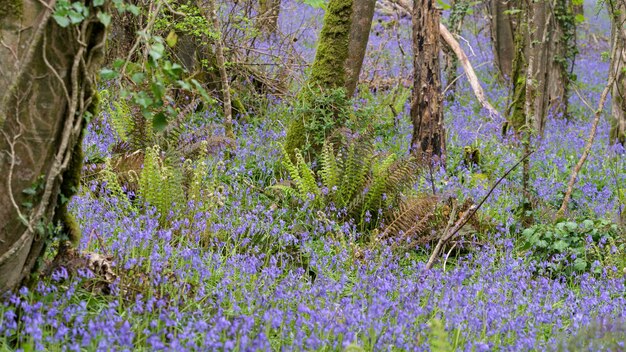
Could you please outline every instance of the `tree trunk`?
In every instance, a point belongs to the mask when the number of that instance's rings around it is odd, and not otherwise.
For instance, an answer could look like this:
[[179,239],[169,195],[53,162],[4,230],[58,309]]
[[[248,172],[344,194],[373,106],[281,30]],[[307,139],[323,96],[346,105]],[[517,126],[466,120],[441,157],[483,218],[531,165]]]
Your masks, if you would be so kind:
[[429,159],[435,156],[440,157],[445,157],[445,133],[443,123],[443,117],[439,55],[440,48],[439,31],[440,11],[435,6],[436,0],[414,0],[413,17],[414,83],[411,107],[411,116],[413,124],[413,133],[411,145],[411,151]]
[[[576,53],[574,15],[570,0],[540,0],[529,4],[524,1],[518,20],[515,39],[516,45],[511,75],[512,89],[512,102],[509,108],[509,116],[510,124],[518,131],[530,117],[533,122],[528,127],[533,129],[539,136],[543,135],[546,119],[549,112],[566,114],[570,80],[572,70]],[[530,103],[525,99],[532,99],[533,116],[519,116],[524,114],[523,106]],[[522,24],[520,18],[527,18],[528,22]],[[525,92],[528,88],[533,88],[529,95]],[[528,65],[532,57],[533,65]],[[532,83],[532,87],[527,86]]]
[[514,24],[511,16],[504,11],[511,10],[508,1],[502,0],[491,0],[489,6],[491,21],[491,33],[494,50],[494,57],[496,66],[501,74],[501,78],[506,79],[510,78],[512,74],[513,64],[513,60],[515,55],[514,32],[515,34]]
[[217,67],[219,71],[223,101],[225,134],[227,138],[234,139],[233,123],[232,118],[232,108],[229,78],[226,68],[222,39],[222,34],[220,29],[220,25],[216,10],[215,0],[200,0],[198,3],[198,7],[203,16],[212,27],[213,32],[216,37],[214,41],[215,49],[215,55],[217,62]]
[[[61,28],[51,16],[55,0],[16,0],[18,11],[5,11],[0,18],[0,34],[3,44],[0,48],[0,87],[4,87],[0,97],[0,246],[0,292],[16,288],[31,272],[43,253],[54,218],[65,220],[64,207],[58,207],[60,196],[70,197],[80,178],[82,156],[80,150],[82,131],[85,126],[85,119],[95,108],[95,71],[99,66],[104,53],[105,29],[95,15],[105,7],[89,8],[90,15],[79,24]],[[64,223],[66,231],[71,224]]]
[[346,79],[345,85],[347,97],[352,97],[356,89],[358,83],[361,70],[366,51],[374,13],[376,0],[359,0],[353,2],[353,8],[350,33],[348,58],[345,63]]
[[[457,73],[459,61],[457,55],[447,46],[444,47],[445,59],[445,63],[446,81],[448,93],[447,97],[448,101],[454,101],[456,89],[456,82],[458,78]],[[469,0],[457,0],[452,2],[452,9],[449,18],[449,30],[451,34],[456,35],[460,33],[461,31],[464,18],[469,8],[470,4]]]
[[[311,69],[311,74],[307,83],[300,93],[298,99],[305,104],[309,104],[316,95],[323,95],[330,90],[339,88],[344,89],[346,82],[346,74],[345,63],[349,56],[349,47],[352,12],[352,0],[330,0],[327,6],[323,27],[320,36],[314,62]],[[320,129],[313,130],[313,126],[325,123],[315,114],[306,114],[302,116],[294,116],[288,128],[285,145],[285,149],[289,155],[293,156],[297,148],[306,155],[311,154],[308,159],[314,159],[317,150],[321,148],[322,139],[334,129],[343,126],[346,121],[336,121],[330,126],[325,125]],[[320,106],[319,109],[337,109],[337,107],[327,106]]]
[[622,0],[615,0],[607,3],[612,20],[611,42],[612,50],[610,69],[615,78],[611,91],[611,111],[612,109],[610,137],[611,143],[620,143],[626,147],[626,26],[626,3]]

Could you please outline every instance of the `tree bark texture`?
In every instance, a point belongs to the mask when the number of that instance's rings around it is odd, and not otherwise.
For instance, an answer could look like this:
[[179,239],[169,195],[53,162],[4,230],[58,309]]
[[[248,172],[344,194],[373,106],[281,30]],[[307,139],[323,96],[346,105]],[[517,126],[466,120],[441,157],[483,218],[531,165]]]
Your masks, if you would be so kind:
[[[298,99],[305,104],[311,103],[315,94],[321,94],[337,88],[345,89],[346,77],[345,63],[349,56],[349,47],[353,0],[330,0],[327,6],[322,29],[319,40],[315,58],[307,84],[299,94]],[[319,139],[324,137],[325,133],[332,132],[332,129],[343,126],[346,121],[337,121],[331,126],[325,126],[323,131],[318,129],[315,136],[311,136],[309,127],[316,124],[321,117],[310,114],[305,114],[301,116],[294,116],[288,127],[285,145],[285,149],[289,155],[293,156],[296,149],[302,150],[307,143],[311,145],[311,150],[302,151],[306,155],[311,152],[314,158],[315,153],[321,146]],[[324,106],[319,109],[331,109],[334,107]]]
[[501,74],[501,78],[510,78],[512,73],[512,67],[515,53],[514,34],[515,33],[513,17],[504,11],[511,10],[511,2],[504,0],[491,0],[489,4],[491,31],[492,41],[494,49],[494,57],[497,68]]
[[[516,27],[515,44],[515,56],[512,67],[512,102],[509,110],[510,121],[515,129],[519,130],[530,117],[533,121],[531,125],[527,126],[542,136],[548,114],[566,114],[571,74],[576,53],[575,48],[575,33],[573,8],[570,0],[540,0],[535,2],[523,1]],[[526,108],[521,108],[530,102],[526,99],[531,99],[533,105],[531,110],[534,116],[520,116]],[[525,91],[530,88],[530,95]]]
[[22,11],[0,17],[0,88],[0,96],[0,292],[15,288],[29,275],[44,251],[48,236],[48,228],[57,214],[60,194],[69,197],[70,189],[77,187],[80,176],[82,157],[80,150],[82,132],[87,114],[95,112],[95,71],[102,61],[105,37],[105,29],[95,16],[103,7],[89,8],[90,15],[79,24],[61,28],[51,17],[56,0],[16,0]]
[[312,66],[309,84],[324,89],[343,87],[346,80],[345,67],[345,63],[349,56],[349,47],[351,28],[351,23],[353,4],[353,0],[330,0],[328,4],[314,62]]
[[440,13],[435,0],[413,0],[413,19],[412,24],[413,28],[414,82],[411,106],[411,115],[413,126],[413,132],[411,146],[412,151],[428,158],[435,156],[445,157],[445,132],[443,122],[443,115],[439,56],[440,46],[440,36],[439,29]]
[[620,143],[626,146],[626,26],[626,0],[614,0],[607,3],[612,20],[611,43],[612,51],[610,67],[611,73],[615,78],[611,88],[611,124],[610,137],[611,143]]
[[345,85],[347,97],[352,97],[358,84],[361,70],[367,47],[375,8],[376,0],[360,0],[352,2],[352,14],[348,53],[348,57],[345,63],[346,79]]
[[[458,77],[457,73],[458,69],[459,60],[458,56],[455,52],[451,52],[451,48],[448,46],[444,46],[445,60],[446,85],[447,83],[446,91],[448,91],[447,99],[450,101],[454,100],[456,89],[456,85]],[[464,18],[469,8],[470,4],[469,0],[457,0],[452,2],[452,9],[448,21],[450,34],[454,36],[461,32]]]

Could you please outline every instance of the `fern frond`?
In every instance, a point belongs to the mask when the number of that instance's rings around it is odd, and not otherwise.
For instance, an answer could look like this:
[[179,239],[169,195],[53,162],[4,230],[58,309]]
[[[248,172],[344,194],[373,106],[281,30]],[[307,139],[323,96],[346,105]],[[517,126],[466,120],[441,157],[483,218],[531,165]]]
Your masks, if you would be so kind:
[[348,150],[344,164],[344,171],[338,199],[335,202],[341,206],[347,206],[355,196],[359,194],[358,191],[363,189],[367,176],[370,171],[371,161],[371,157],[373,149],[373,144],[370,142],[362,143],[360,140],[352,143],[348,146]]
[[134,123],[131,111],[126,99],[118,99],[110,104],[108,110],[111,124],[113,128],[123,142],[127,142],[129,140],[129,136],[134,127]]
[[322,148],[321,158],[320,160],[321,164],[321,168],[318,172],[318,174],[322,180],[322,184],[332,192],[333,189],[339,185],[340,177],[342,172],[340,159],[335,155],[335,152],[331,143],[325,142]]
[[417,181],[421,173],[421,165],[414,156],[410,156],[398,160],[389,166],[387,175],[388,181],[384,190],[385,194],[398,196],[404,190],[413,186]]
[[121,202],[122,202],[124,208],[132,208],[130,201],[127,196],[124,192],[122,187],[118,180],[118,175],[113,170],[110,159],[106,159],[104,168],[100,172],[101,178],[106,184],[106,188],[111,194],[113,196]]
[[280,184],[270,186],[266,188],[270,190],[275,190],[281,192],[287,197],[297,199],[299,199],[299,193],[292,187],[286,185]]
[[419,243],[424,243],[429,241],[428,236],[429,222],[434,216],[437,204],[437,198],[432,196],[423,196],[421,197],[414,197],[400,204],[398,208],[393,214],[390,222],[379,236],[381,240],[392,238],[398,238],[402,233],[402,238],[413,238],[420,237]]
[[[292,162],[288,152],[282,144],[281,147],[283,153],[283,157],[282,164],[287,171],[298,192],[302,192],[303,188],[303,181],[300,174],[298,167]],[[295,154],[300,154],[299,150],[294,150]]]
[[296,158],[297,164],[302,182],[300,191],[303,199],[307,198],[309,194],[313,194],[318,200],[321,193],[321,191],[315,179],[315,175],[311,169],[307,164],[300,152],[296,150],[295,156]]
[[367,210],[376,211],[380,208],[382,208],[383,196],[389,187],[389,183],[393,182],[390,177],[390,168],[396,158],[395,154],[391,154],[380,163],[375,165],[372,175],[368,181],[368,191],[364,201],[361,213],[361,218]]

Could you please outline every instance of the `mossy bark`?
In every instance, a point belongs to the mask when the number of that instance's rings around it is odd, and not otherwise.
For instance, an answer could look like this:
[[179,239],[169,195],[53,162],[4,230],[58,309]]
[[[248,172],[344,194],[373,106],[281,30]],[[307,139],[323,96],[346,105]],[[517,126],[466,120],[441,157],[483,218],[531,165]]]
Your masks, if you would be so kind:
[[[517,131],[525,124],[521,121],[532,118],[532,123],[528,125],[538,135],[542,137],[547,118],[550,112],[567,116],[569,88],[572,70],[576,54],[574,17],[571,1],[567,0],[539,0],[531,3],[522,2],[516,27],[515,42],[515,54],[511,75],[512,91],[512,102],[509,108],[509,124]],[[526,108],[527,104],[532,104],[533,116],[526,116],[523,120],[520,115]],[[532,90],[528,93],[528,84],[532,84]],[[531,57],[533,62],[532,69],[529,64]]]
[[[525,35],[527,25],[524,19],[525,14],[521,11],[518,16],[518,29],[515,36],[515,52],[511,67],[510,77],[512,85],[512,99],[507,111],[509,127],[512,127],[514,131],[519,131],[525,123],[526,118],[524,111],[525,107],[526,85],[525,75],[527,66],[526,59],[526,44]],[[506,128],[503,133],[506,134]]]
[[353,96],[359,81],[360,74],[368,43],[372,23],[375,10],[375,0],[359,0],[353,2],[353,10],[351,22],[351,26],[348,53],[348,57],[345,62],[346,78],[345,86],[346,90],[346,94],[348,98]]
[[[345,63],[349,56],[349,47],[352,11],[352,0],[330,0],[328,4],[314,62],[311,69],[310,77],[305,88],[300,92],[298,99],[305,104],[314,100],[315,95],[324,94],[335,89],[344,89],[346,78]],[[305,114],[301,116],[294,116],[288,128],[285,149],[291,156],[297,148],[301,150],[307,145],[307,140],[318,140],[323,137],[324,130],[315,132],[311,127],[315,125],[319,117],[314,114]],[[303,150],[304,154],[316,154],[314,150],[319,150],[319,143],[313,143],[310,150]],[[337,128],[344,125],[346,121],[335,121],[332,128]],[[311,133],[317,134],[311,137]],[[334,108],[329,106],[328,110]]]
[[[86,114],[93,112],[96,74],[104,55],[105,29],[96,16],[97,10],[90,7],[90,15],[79,26],[59,27],[52,17],[53,1],[23,0],[23,12],[20,19],[0,16],[0,34],[3,38],[3,44],[0,48],[0,66],[11,69],[0,71],[0,86],[8,88],[0,92],[0,129],[4,138],[0,138],[0,226],[0,292],[17,287],[28,276],[39,261],[50,238],[48,228],[56,219],[61,220],[66,231],[72,231],[74,237],[78,236],[77,224],[67,215],[67,201],[58,204],[63,192],[67,198],[74,193],[80,178],[80,144]],[[107,2],[99,10],[108,10]]]
[[16,18],[21,16],[23,11],[23,5],[22,0],[0,0],[0,18],[12,18],[10,17]]
[[611,104],[611,122],[610,137],[611,143],[620,143],[626,147],[626,26],[626,4],[622,1],[609,1],[607,4],[612,20],[611,46],[612,46],[611,64],[610,68],[615,78],[611,92],[612,97]]

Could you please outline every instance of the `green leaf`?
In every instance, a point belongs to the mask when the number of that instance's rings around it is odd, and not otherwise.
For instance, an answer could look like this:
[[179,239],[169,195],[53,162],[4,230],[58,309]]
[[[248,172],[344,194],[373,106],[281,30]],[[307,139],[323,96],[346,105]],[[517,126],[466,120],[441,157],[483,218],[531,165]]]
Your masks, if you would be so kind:
[[160,131],[164,130],[167,126],[167,118],[165,114],[161,112],[155,115],[152,120],[153,127],[156,131]]
[[126,7],[126,11],[127,10],[133,14],[133,15],[138,16],[140,14],[140,10],[137,6],[133,5],[129,5]]
[[593,220],[587,219],[583,221],[582,224],[586,229],[591,229],[594,225],[594,224]]
[[153,59],[154,61],[158,61],[159,59],[163,57],[164,52],[165,48],[163,44],[159,42],[155,42],[150,48],[149,54]]
[[110,69],[103,69],[101,70],[100,71],[100,75],[101,79],[105,80],[109,80],[114,79],[118,76],[118,72],[115,71]]
[[570,232],[576,232],[574,231],[578,228],[578,224],[570,221],[571,222],[566,222],[565,225]]
[[111,15],[105,12],[98,12],[97,17],[104,26],[107,27],[110,25],[111,19],[112,18]]
[[172,48],[175,46],[178,40],[178,36],[174,31],[170,31],[165,40],[168,46]]
[[138,84],[142,83],[145,78],[145,74],[141,72],[136,72],[138,73],[134,73],[131,77],[131,79],[134,83]]
[[141,91],[134,97],[134,101],[143,108],[146,109],[152,105],[153,103],[153,99],[149,96],[145,92]]
[[93,6],[96,7],[102,6],[104,4],[104,0],[93,0]]
[[325,8],[327,0],[302,0],[303,3],[308,5],[314,8]]
[[552,246],[553,249],[561,253],[565,251],[569,246],[568,243],[562,240],[558,240],[560,241],[555,242]]
[[161,100],[165,94],[165,88],[161,82],[153,82],[150,87],[152,92],[154,96],[157,100]]
[[585,16],[582,14],[577,14],[575,17],[576,24],[577,23],[581,23],[585,22]]
[[31,196],[36,194],[37,193],[36,188],[32,187],[30,187],[25,189],[21,192],[23,193]]
[[53,17],[57,24],[61,27],[66,28],[70,23],[69,19],[65,16],[56,15],[56,13]]
[[452,8],[452,6],[451,5],[447,3],[442,0],[437,0],[437,3],[441,9],[446,10],[448,10]]
[[574,262],[574,267],[577,271],[581,272],[585,270],[587,266],[587,263],[585,259],[581,258],[576,258]]
[[535,229],[533,228],[526,228],[528,229],[524,229],[522,233],[523,236],[528,238],[529,237],[535,233]]

